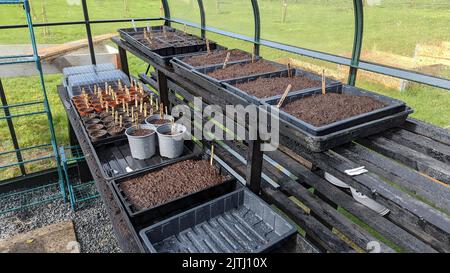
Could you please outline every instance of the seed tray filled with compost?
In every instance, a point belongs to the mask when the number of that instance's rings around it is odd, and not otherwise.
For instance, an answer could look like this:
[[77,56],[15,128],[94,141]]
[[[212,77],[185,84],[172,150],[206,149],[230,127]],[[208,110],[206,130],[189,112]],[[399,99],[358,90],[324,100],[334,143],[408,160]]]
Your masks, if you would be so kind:
[[[207,48],[205,39],[181,32],[169,27],[164,26],[165,30],[163,32],[163,26],[153,26],[155,27],[143,28],[145,27],[137,28],[118,29],[118,31],[123,39],[137,49],[143,52],[148,57],[160,65],[167,65],[172,58],[181,54],[190,54],[205,51]],[[209,44],[211,50],[217,49],[218,45],[214,42],[210,41]],[[155,48],[156,44],[161,46]],[[146,30],[150,28],[150,32]]]
[[183,153],[179,158],[171,159],[160,156],[158,152],[155,155],[148,159],[142,160],[134,159],[132,156],[129,143],[126,139],[122,138],[122,139],[98,145],[95,149],[99,166],[102,166],[102,174],[106,180],[125,178],[140,173],[158,168],[180,161],[194,157],[201,153],[201,149],[191,141],[185,141]]
[[233,64],[237,62],[246,61],[251,61],[252,57],[250,53],[237,49],[232,49],[230,50],[215,50],[208,53],[207,51],[203,53],[192,56],[174,58],[173,61],[178,63],[189,69],[201,68],[211,66],[223,65],[224,62],[228,53],[230,53],[229,61],[228,64]]
[[106,84],[105,90],[100,85],[86,86],[87,90],[81,86],[81,95],[72,97],[70,103],[77,113],[85,131],[94,145],[98,145],[125,138],[124,131],[136,123],[141,123],[145,120],[146,116],[151,114],[153,110],[150,101],[150,93],[142,87],[137,87],[133,85],[129,87],[115,81],[113,85]]
[[261,199],[246,189],[241,189],[189,210],[140,231],[140,235],[144,242],[149,252],[156,253],[256,253],[267,252],[274,249],[296,233],[296,227],[290,222],[286,220]]
[[[244,98],[248,101],[254,104],[260,104],[264,101],[270,100],[279,99],[289,84],[291,84],[292,88],[289,94],[295,94],[301,92],[306,92],[321,89],[321,76],[312,73],[297,69],[291,69],[291,74],[286,71],[273,74],[262,76],[249,77],[242,79],[227,81],[223,82],[226,89]],[[331,92],[335,92],[339,89],[341,84],[339,82],[326,78],[326,88]]]
[[[371,92],[351,86],[345,85],[336,90],[330,90],[324,95],[321,90],[315,90],[308,92],[301,92],[287,97],[280,110],[280,118],[314,136],[324,136],[345,129],[372,121],[404,111],[407,108],[404,102]],[[267,100],[267,104],[276,105],[279,99]]]
[[162,167],[153,170],[144,174],[135,175],[127,178],[113,181],[116,192],[123,203],[132,222],[142,228],[142,227],[150,225],[157,221],[216,198],[222,195],[236,190],[239,183],[222,168],[215,164],[211,166],[209,160],[202,159],[200,155],[196,157]]
[[281,64],[263,59],[259,59],[253,62],[249,61],[238,62],[229,65],[225,68],[221,65],[207,67],[194,69],[191,78],[195,82],[199,85],[207,89],[213,89],[218,86],[222,86],[221,83],[228,81],[243,79],[249,77],[257,77],[274,75],[278,75],[282,72],[287,72],[287,67]]

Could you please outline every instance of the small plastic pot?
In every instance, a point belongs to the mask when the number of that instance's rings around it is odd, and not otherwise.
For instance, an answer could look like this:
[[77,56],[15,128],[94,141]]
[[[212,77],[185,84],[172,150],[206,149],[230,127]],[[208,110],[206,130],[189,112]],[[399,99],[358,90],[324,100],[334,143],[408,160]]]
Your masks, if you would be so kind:
[[99,117],[97,113],[91,113],[89,114],[88,114],[82,118],[83,122],[85,122],[92,119],[97,119]]
[[157,130],[160,155],[164,157],[172,159],[180,157],[183,153],[184,147],[184,140],[183,136],[186,132],[186,127],[180,124],[167,124],[158,127]]
[[86,126],[93,125],[97,124],[101,122],[101,120],[96,118],[91,119],[85,120],[85,122]]
[[112,127],[107,130],[109,135],[113,136],[117,136],[122,134],[123,133],[125,129],[124,127],[123,127],[116,126]]
[[94,112],[94,109],[92,108],[81,107],[83,108],[79,108],[78,110],[81,117],[87,116],[86,115]]
[[163,125],[169,124],[170,125],[174,119],[174,117],[170,115],[163,115],[163,120],[167,120],[167,122],[159,124],[158,125],[158,120],[161,120],[161,118],[159,114],[154,114],[145,119],[145,123],[152,126],[156,129]]
[[114,116],[113,118],[110,114],[109,116],[107,116],[103,118],[102,117],[102,122],[105,123],[115,122],[114,121]]
[[90,124],[92,125],[88,125],[86,128],[89,132],[93,132],[101,130],[105,128],[103,124]]
[[94,131],[89,133],[89,135],[91,138],[92,142],[96,142],[100,140],[105,138],[107,135],[108,134],[106,130],[97,130],[99,131]]
[[363,194],[359,192],[355,189],[350,187],[351,192],[354,199],[358,202],[362,204],[376,212],[382,216],[385,216],[388,212],[389,214],[390,210],[377,202],[375,200],[371,199]]
[[[144,124],[137,127],[135,126],[129,128],[124,131],[128,139],[130,147],[132,157],[139,160],[149,159],[155,154],[156,148],[155,144],[156,140],[155,138],[156,134],[154,128],[148,125]],[[132,133],[138,129],[146,129],[152,132],[148,134],[143,136],[134,136]]]

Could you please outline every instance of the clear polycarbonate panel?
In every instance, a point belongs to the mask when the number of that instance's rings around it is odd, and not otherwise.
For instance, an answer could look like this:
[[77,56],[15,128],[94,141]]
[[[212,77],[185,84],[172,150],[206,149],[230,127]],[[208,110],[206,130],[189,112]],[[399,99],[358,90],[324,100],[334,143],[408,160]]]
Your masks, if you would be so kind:
[[364,38],[361,59],[410,70],[418,71],[423,73],[446,78],[450,78],[450,1],[446,0],[380,0],[367,2],[364,8],[365,18]]
[[441,127],[446,127],[450,126],[450,103],[450,92],[444,89],[436,88],[422,84],[370,72],[359,70],[356,85],[359,87],[401,100],[407,103],[409,107],[413,108],[415,112],[411,116],[413,117]]
[[[160,17],[160,11],[161,1],[155,0],[142,0],[138,1],[134,0],[100,0],[95,1],[87,1],[89,12],[90,20],[115,19],[140,18],[149,18]],[[82,2],[75,0],[68,0],[66,1],[78,2]]]
[[261,38],[291,45],[330,53],[338,55],[350,57],[352,51],[354,35],[354,20],[353,1],[349,0],[304,0],[300,1],[290,0],[279,0],[275,1],[267,0],[259,0],[260,13],[261,19]]
[[[168,0],[169,7],[170,11],[170,14],[172,18],[176,18],[186,20],[193,23],[200,24],[201,20],[198,2],[197,0]],[[203,1],[206,2],[208,1]]]
[[[254,33],[254,21],[252,5],[250,0],[203,0],[206,16],[206,22],[207,26],[212,27],[253,37]],[[178,2],[184,0],[176,0]],[[176,2],[172,0],[170,1]]]

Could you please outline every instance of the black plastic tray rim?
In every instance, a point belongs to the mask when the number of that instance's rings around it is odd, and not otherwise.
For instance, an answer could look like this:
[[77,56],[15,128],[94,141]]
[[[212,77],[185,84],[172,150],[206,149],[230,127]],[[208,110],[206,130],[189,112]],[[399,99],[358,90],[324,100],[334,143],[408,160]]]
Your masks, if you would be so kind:
[[[264,253],[269,251],[277,247],[283,242],[292,236],[297,233],[297,229],[294,223],[289,219],[284,218],[277,212],[267,204],[265,205],[281,218],[293,227],[281,237],[276,240],[271,244],[260,248],[257,253]],[[149,231],[158,226],[163,225],[178,217],[181,213],[154,224],[138,232],[145,245],[145,246],[150,253],[158,253],[151,242],[146,234],[148,230]],[[260,199],[259,197],[246,188],[242,187],[232,192],[195,207],[185,211],[181,214],[186,214],[194,211],[199,208],[207,206],[227,197],[238,194],[242,193],[243,196],[245,193],[257,198]]]
[[[406,104],[401,101],[369,91],[354,87],[353,86],[343,85],[342,88],[337,89],[327,88],[327,92],[342,93],[349,93],[360,96],[367,96],[387,104],[385,107],[366,113],[364,113],[325,125],[317,127],[293,116],[293,115],[281,110],[279,112],[280,118],[285,120],[299,128],[301,128],[313,135],[317,136],[321,136],[353,126],[400,112],[406,109]],[[321,93],[321,89],[311,90],[307,92],[294,92],[287,97],[285,103],[315,94]],[[274,105],[278,103],[278,98],[263,101],[268,105]]]
[[[286,72],[286,74],[288,70],[287,67],[279,63],[264,59],[262,59],[262,58],[258,60],[264,60],[264,61],[276,66],[280,69],[279,70],[272,72],[261,73],[257,74],[244,76],[221,80],[216,79],[207,75],[208,72],[210,72],[214,71],[223,67],[223,65],[208,66],[208,67],[201,68],[197,68],[192,70],[192,73],[196,74],[208,81],[213,83],[218,86],[222,86],[223,81],[224,82],[233,81],[244,79],[248,77],[260,77],[264,76],[275,75],[278,73],[282,72]],[[234,63],[234,65],[239,64],[247,64],[251,62],[251,60],[247,60],[249,61],[238,61]]]
[[144,171],[134,173],[130,176],[114,179],[111,184],[112,184],[127,213],[134,223],[141,224],[138,218],[140,217],[144,217],[146,214],[166,208],[168,206],[175,204],[184,200],[195,198],[195,196],[200,195],[203,193],[208,193],[218,189],[218,191],[229,187],[234,188],[239,187],[239,182],[230,174],[223,167],[219,166],[219,170],[226,172],[226,174],[229,178],[223,182],[219,184],[210,186],[199,191],[175,198],[163,203],[150,208],[141,209],[137,211],[132,209],[133,205],[128,201],[128,199],[123,191],[120,187],[121,183],[134,178],[142,175],[151,173],[170,165],[190,159],[197,158],[197,159],[201,158],[201,154],[191,154],[188,156],[186,156],[165,164],[157,166],[151,169],[147,169]]
[[[235,84],[244,82],[248,82],[253,81],[259,78],[270,78],[287,77],[288,73],[286,69],[286,71],[282,71],[275,74],[272,74],[260,76],[255,76],[244,78],[237,80],[227,80],[222,83],[226,89],[237,95],[242,97],[251,103],[258,105],[264,104],[265,102],[272,101],[277,101],[281,98],[282,94],[276,95],[270,97],[264,98],[259,98],[255,96],[251,95],[244,91],[234,86]],[[321,76],[317,75],[313,73],[298,69],[290,69],[294,72],[293,76],[304,76],[316,80],[321,81]],[[330,91],[340,89],[342,84],[340,82],[326,78],[326,90]],[[288,97],[292,96],[299,93],[305,93],[321,89],[321,86],[320,86],[296,90],[292,90],[288,95]]]

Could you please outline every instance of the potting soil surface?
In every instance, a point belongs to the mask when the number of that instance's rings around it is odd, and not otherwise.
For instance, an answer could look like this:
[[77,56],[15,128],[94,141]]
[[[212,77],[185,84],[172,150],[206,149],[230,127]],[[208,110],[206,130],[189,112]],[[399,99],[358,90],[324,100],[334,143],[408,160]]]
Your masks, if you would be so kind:
[[129,134],[132,136],[147,136],[153,133],[155,131],[148,129],[136,129],[138,130],[134,130]]
[[204,160],[186,160],[165,167],[157,171],[120,183],[120,187],[124,192],[126,196],[137,211],[147,208],[151,208],[186,195],[191,194],[212,186],[225,182],[228,178],[222,175],[216,167],[210,165],[208,161]]
[[224,63],[227,53],[230,52],[229,62],[232,62],[241,60],[250,59],[251,55],[244,51],[236,49],[231,50],[227,50],[213,51],[210,53],[194,56],[188,58],[183,61],[195,67],[208,65]]
[[235,87],[248,93],[256,97],[261,98],[267,98],[269,97],[283,94],[289,84],[293,85],[291,91],[295,91],[313,87],[320,87],[322,82],[303,76],[296,76],[294,77],[285,77],[263,78],[259,78],[253,81],[242,83],[236,84]]
[[241,77],[254,75],[262,73],[266,73],[279,71],[280,69],[279,67],[273,64],[263,60],[260,60],[253,63],[239,64],[228,65],[225,69],[220,68],[206,74],[216,79],[221,80],[231,79]]
[[366,113],[385,107],[385,104],[368,96],[359,96],[344,94],[328,93],[324,95],[319,94],[306,97],[287,103],[282,108],[282,110],[304,121],[317,127],[329,124],[361,114]]
[[161,125],[171,123],[171,120],[165,119],[156,119],[158,120],[153,120],[149,122],[150,124]]

